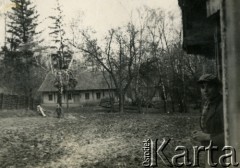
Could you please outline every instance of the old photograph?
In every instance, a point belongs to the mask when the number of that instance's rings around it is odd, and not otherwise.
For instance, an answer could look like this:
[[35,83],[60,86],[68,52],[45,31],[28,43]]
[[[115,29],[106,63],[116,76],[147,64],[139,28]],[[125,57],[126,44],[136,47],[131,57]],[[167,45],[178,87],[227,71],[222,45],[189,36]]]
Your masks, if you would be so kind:
[[0,168],[93,168],[188,167],[208,168],[213,167],[238,167],[240,159],[240,65],[240,40],[238,36],[240,29],[240,1],[234,0],[0,0]]

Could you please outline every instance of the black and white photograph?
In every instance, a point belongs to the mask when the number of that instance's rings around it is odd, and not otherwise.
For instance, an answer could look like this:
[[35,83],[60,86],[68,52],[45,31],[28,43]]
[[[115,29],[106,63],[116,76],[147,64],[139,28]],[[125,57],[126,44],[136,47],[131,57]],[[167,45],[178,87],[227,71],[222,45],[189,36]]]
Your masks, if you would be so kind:
[[240,40],[240,1],[236,0],[0,0],[0,168],[133,168],[156,167],[160,168],[177,167],[217,168],[228,167],[239,167],[240,157]]

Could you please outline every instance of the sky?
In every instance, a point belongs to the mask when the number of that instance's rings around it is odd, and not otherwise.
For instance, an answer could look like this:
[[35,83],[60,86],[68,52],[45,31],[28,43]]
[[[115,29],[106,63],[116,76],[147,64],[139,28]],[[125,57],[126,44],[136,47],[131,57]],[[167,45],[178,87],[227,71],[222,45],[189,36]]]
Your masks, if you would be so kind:
[[[117,27],[122,25],[130,21],[132,13],[136,12],[136,9],[145,6],[152,8],[161,8],[167,11],[170,11],[174,13],[177,19],[178,25],[180,22],[180,11],[177,0],[58,0],[63,7],[64,18],[66,25],[69,25],[72,19],[78,18],[81,12],[82,24],[86,27],[91,27],[97,32],[97,36],[100,38],[111,28]],[[37,10],[40,15],[38,20],[41,21],[40,27],[45,30],[43,34],[44,38],[48,39],[48,33],[47,28],[51,23],[49,19],[44,19],[49,16],[54,15],[54,8],[56,4],[56,0],[31,0],[35,4]],[[4,12],[5,12],[11,9],[10,0],[0,0],[0,45],[2,46],[4,42]]]

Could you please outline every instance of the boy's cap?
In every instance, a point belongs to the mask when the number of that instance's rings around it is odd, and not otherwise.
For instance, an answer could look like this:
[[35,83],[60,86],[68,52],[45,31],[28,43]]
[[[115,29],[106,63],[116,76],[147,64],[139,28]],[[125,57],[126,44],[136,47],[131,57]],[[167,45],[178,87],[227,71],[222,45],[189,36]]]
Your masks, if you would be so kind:
[[205,74],[203,75],[199,78],[198,83],[209,82],[213,83],[220,84],[220,82],[218,78],[214,75],[210,74]]

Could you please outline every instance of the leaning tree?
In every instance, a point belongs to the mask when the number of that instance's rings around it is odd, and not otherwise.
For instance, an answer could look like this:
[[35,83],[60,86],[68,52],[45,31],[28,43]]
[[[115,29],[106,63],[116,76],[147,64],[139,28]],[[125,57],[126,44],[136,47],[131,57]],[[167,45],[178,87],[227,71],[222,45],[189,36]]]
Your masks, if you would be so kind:
[[[58,103],[61,107],[62,105],[62,96],[63,92],[66,92],[68,96],[68,89],[74,89],[76,86],[77,85],[77,81],[74,77],[73,72],[69,69],[65,70],[59,70],[56,75],[54,83],[54,85],[58,90]],[[68,97],[67,95],[67,99],[68,101]]]
[[73,61],[73,53],[70,49],[68,45],[68,41],[65,35],[64,25],[63,14],[62,8],[58,0],[57,1],[57,6],[53,9],[58,13],[54,16],[50,16],[50,19],[54,20],[53,21],[53,26],[48,27],[51,29],[50,35],[54,44],[50,47],[55,51],[51,56],[51,57],[53,64],[54,70],[55,68],[57,72],[55,76],[54,85],[58,90],[58,97],[57,102],[61,107],[62,105],[62,96],[63,92],[66,92],[67,96],[67,101],[68,99],[68,92],[67,92],[69,88],[73,88],[76,86],[77,82],[71,70],[70,70],[72,59]]

